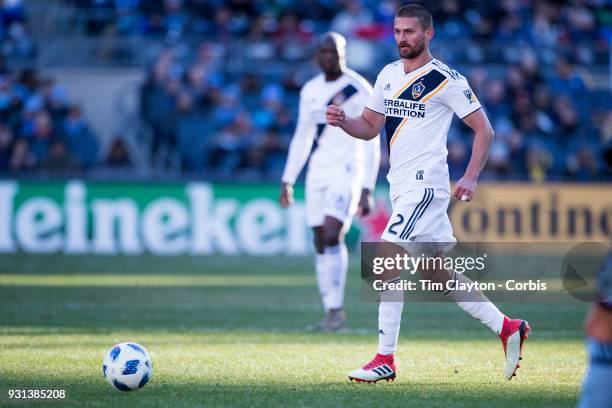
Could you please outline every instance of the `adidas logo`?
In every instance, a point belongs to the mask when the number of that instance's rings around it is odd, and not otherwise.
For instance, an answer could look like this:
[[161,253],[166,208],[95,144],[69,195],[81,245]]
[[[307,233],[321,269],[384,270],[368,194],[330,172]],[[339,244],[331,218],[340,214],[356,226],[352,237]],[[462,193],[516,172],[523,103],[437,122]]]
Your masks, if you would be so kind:
[[386,335],[382,329],[381,328],[378,332],[378,334]]
[[390,83],[387,83],[385,87],[384,86],[384,90],[391,90]]

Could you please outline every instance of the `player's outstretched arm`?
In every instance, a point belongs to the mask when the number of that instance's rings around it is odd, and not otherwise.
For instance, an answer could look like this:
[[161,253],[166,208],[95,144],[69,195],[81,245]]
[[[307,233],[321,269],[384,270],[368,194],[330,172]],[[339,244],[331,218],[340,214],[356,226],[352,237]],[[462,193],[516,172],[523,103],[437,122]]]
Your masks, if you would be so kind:
[[286,208],[293,203],[293,185],[307,161],[313,145],[316,131],[315,123],[311,119],[312,117],[306,89],[304,87],[300,93],[300,104],[297,125],[290,143],[288,155],[281,181],[281,189],[279,197],[279,201],[282,207]]
[[454,197],[463,201],[470,201],[474,194],[476,187],[478,178],[486,163],[494,135],[492,127],[486,115],[482,109],[479,109],[463,119],[464,123],[470,127],[475,133],[471,157],[464,175],[455,185]]
[[354,117],[347,117],[343,108],[335,105],[329,105],[326,111],[326,120],[329,125],[340,127],[348,134],[356,138],[364,140],[369,140],[375,138],[379,133],[384,123],[385,115],[379,113],[369,109],[366,106],[360,116]]

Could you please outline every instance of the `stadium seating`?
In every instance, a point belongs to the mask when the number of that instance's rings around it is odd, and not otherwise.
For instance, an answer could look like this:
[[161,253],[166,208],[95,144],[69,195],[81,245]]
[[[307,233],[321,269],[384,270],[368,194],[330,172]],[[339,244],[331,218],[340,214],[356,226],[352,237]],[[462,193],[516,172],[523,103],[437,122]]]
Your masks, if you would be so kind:
[[[70,0],[63,3],[59,12],[52,13],[58,38],[103,38],[106,44],[120,44],[130,51],[105,54],[104,58],[143,67],[147,78],[141,86],[139,134],[147,134],[144,145],[152,159],[144,164],[159,171],[214,178],[222,174],[265,180],[277,180],[297,116],[297,95],[301,84],[317,71],[310,57],[314,37],[331,27],[349,37],[349,62],[372,80],[382,65],[398,57],[392,41],[391,22],[399,1],[300,1],[268,2],[172,0],[158,2]],[[610,28],[595,0],[565,5],[554,1],[528,2],[461,2],[461,14],[456,0],[432,2],[437,38],[433,50],[436,56],[465,73],[492,120],[497,136],[484,178],[495,180],[602,180],[610,177],[610,169],[604,159],[604,151],[611,141],[610,126],[612,120],[608,65]],[[45,73],[12,68],[14,61],[25,56],[36,62],[35,48],[45,49],[45,42],[25,47],[3,47],[6,64],[0,84],[0,111],[4,141],[0,141],[0,172],[37,172],[64,167],[71,172],[95,171],[107,162],[106,152],[95,139],[95,133],[82,117],[74,130],[67,121],[70,103],[62,85],[45,78]],[[449,137],[451,177],[457,178],[469,157],[470,135],[465,127],[455,126]],[[29,32],[27,14],[18,1],[16,6],[3,6],[3,41],[15,41],[17,31]],[[53,129],[47,142],[36,141],[31,135],[34,118],[49,115]],[[160,45],[147,51],[126,44],[134,38]],[[74,143],[75,133],[83,132],[88,142]],[[50,160],[51,151],[67,158]],[[17,161],[15,155],[31,158]]]

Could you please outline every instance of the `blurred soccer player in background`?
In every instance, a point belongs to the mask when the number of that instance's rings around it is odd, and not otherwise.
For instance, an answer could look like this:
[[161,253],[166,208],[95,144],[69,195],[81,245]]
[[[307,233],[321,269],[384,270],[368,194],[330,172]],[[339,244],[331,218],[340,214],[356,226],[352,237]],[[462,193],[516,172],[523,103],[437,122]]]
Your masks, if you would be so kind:
[[[471,200],[476,189],[477,180],[484,167],[493,138],[493,129],[465,77],[432,56],[428,47],[434,33],[431,13],[420,5],[407,5],[397,11],[394,22],[394,34],[401,59],[385,66],[378,76],[372,95],[361,115],[353,116],[342,107],[333,104],[327,108],[326,117],[329,124],[340,128],[356,138],[366,140],[377,136],[381,128],[385,126],[390,159],[389,182],[393,213],[381,237],[383,241],[405,244],[414,242],[435,243],[432,255],[441,256],[453,247],[456,241],[447,213],[450,197],[450,187],[446,147],[447,135],[454,113],[474,131],[472,155],[464,175],[455,185],[454,198],[467,202]],[[506,358],[505,377],[511,380],[519,366],[524,341],[530,328],[525,320],[509,319],[479,291],[466,291],[454,289],[443,292],[469,314],[486,325],[501,338]],[[348,374],[351,380],[374,382],[384,379],[393,380],[396,375],[395,356],[403,306],[403,297],[397,298],[397,291],[383,291],[380,296],[379,315],[379,343],[378,352],[372,361]],[[425,277],[437,282],[445,283],[450,279],[456,282],[470,282],[464,275],[442,269],[422,272]],[[400,280],[398,272],[392,276],[387,276],[388,283]]]
[[324,319],[306,328],[315,331],[336,331],[343,327],[346,318],[344,310],[344,294],[348,262],[347,249],[343,237],[357,211],[362,215],[367,215],[370,210],[380,159],[379,140],[377,136],[368,141],[354,139],[337,127],[329,126],[325,119],[325,108],[331,104],[342,106],[348,113],[357,114],[361,112],[372,91],[370,84],[357,73],[347,68],[345,60],[346,39],[338,33],[331,32],[322,36],[317,45],[316,60],[322,72],[304,84],[300,92],[298,121],[291,143],[283,175],[280,196],[280,204],[286,208],[293,202],[293,186],[310,155],[310,161],[307,172],[305,196],[308,225],[313,228],[314,237],[316,278],[325,311]]

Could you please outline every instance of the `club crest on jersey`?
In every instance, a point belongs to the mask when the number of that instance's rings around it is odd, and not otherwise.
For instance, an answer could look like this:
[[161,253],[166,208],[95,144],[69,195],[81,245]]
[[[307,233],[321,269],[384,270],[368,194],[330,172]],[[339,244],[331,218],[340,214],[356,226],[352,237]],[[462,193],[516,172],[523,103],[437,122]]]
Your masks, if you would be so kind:
[[422,81],[420,81],[412,86],[412,97],[415,99],[419,97],[423,92],[425,90],[425,86]]
[[476,98],[471,89],[467,89],[463,91],[464,96],[467,98],[470,103],[471,104],[477,101]]

